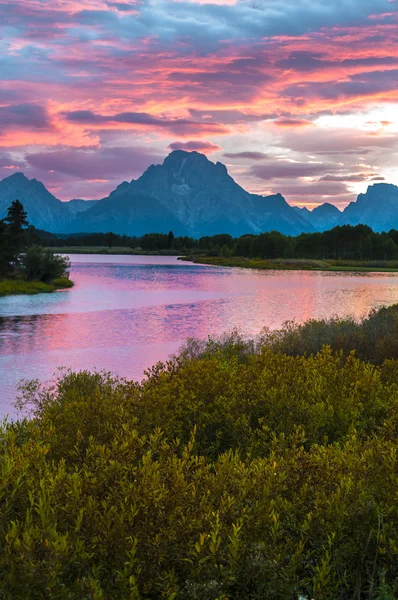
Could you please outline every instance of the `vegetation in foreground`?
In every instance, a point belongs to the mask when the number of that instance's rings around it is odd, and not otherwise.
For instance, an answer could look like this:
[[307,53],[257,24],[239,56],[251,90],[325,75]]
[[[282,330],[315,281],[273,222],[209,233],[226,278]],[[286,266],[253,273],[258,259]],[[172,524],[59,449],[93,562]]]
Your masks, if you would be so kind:
[[179,258],[182,260],[191,261],[197,264],[228,267],[233,267],[266,270],[298,270],[321,271],[342,271],[365,272],[394,272],[398,271],[398,261],[388,261],[330,260],[302,259],[261,259],[257,258],[253,259],[241,257],[232,257],[228,258],[222,257],[200,256],[188,256]]
[[17,200],[10,205],[6,218],[0,221],[0,296],[18,294],[35,294],[45,292],[51,292],[61,288],[69,288],[74,285],[69,279],[68,269],[70,265],[68,257],[56,255],[52,250],[34,244],[36,237],[35,229],[29,226],[26,213],[21,202]]
[[[398,305],[372,314],[360,323],[349,320],[314,321],[302,326],[290,324],[275,334],[266,331],[257,340],[245,340],[235,333],[220,340],[189,341],[176,358],[152,368],[141,384],[118,379],[102,373],[64,373],[52,387],[26,384],[19,407],[31,406],[33,419],[4,425],[1,434],[0,584],[3,598],[193,600],[296,600],[301,596],[323,600],[390,600],[398,597],[398,459]],[[299,353],[315,350],[328,338],[340,351],[327,347],[312,355]],[[348,350],[356,338],[361,359]],[[374,340],[381,340],[375,353]]]

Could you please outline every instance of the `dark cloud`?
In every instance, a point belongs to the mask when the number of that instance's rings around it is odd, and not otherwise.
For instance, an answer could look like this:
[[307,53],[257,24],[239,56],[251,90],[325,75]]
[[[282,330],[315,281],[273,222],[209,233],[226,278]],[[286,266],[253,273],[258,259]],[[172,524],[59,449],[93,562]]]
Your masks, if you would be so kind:
[[369,174],[365,173],[355,173],[357,174],[335,175],[327,175],[320,178],[319,181],[345,182],[349,183],[362,182],[368,180],[372,173]]
[[26,165],[25,164],[24,162],[18,159],[13,158],[10,154],[6,153],[4,154],[0,154],[0,168],[3,169],[12,169],[13,167],[18,168],[22,168]]
[[297,51],[290,54],[288,58],[282,59],[276,62],[276,67],[286,70],[292,69],[296,71],[314,71],[324,67],[325,63],[323,59],[326,55],[322,53],[314,53],[310,51]]
[[346,68],[350,67],[383,66],[392,66],[398,64],[398,58],[394,56],[377,56],[361,57],[339,60],[331,58],[329,54],[325,53],[316,53],[310,51],[296,51],[292,53],[287,57],[276,62],[275,66],[285,70],[291,70],[301,72],[313,72],[319,70],[323,70],[338,67]]
[[121,12],[135,12],[137,8],[136,5],[128,3],[108,2],[107,1],[107,5],[111,8],[113,8]]
[[280,116],[276,113],[269,113],[257,114],[248,110],[244,112],[242,111],[231,109],[218,109],[211,108],[208,110],[200,110],[192,108],[188,111],[195,120],[205,119],[206,120],[213,119],[226,125],[232,125],[242,123],[248,123],[274,119]]
[[244,152],[228,153],[224,153],[223,157],[230,159],[236,159],[253,160],[257,161],[260,160],[264,160],[269,158],[269,155],[266,154],[262,152],[254,151],[242,151]]
[[69,149],[27,154],[25,158],[28,165],[44,172],[54,171],[66,175],[83,179],[93,180],[100,179],[118,179],[125,178],[130,179],[139,175],[152,163],[161,161],[162,157],[155,150],[142,147],[114,147],[112,148],[102,148],[94,150],[78,149]]
[[152,126],[168,130],[175,133],[186,134],[198,132],[202,130],[217,133],[225,133],[229,131],[225,126],[219,123],[209,122],[197,122],[189,119],[179,118],[158,117],[145,112],[125,112],[112,115],[102,115],[86,110],[81,110],[63,113],[64,118],[69,122],[95,125],[109,123],[124,123],[132,125],[141,125]]
[[34,104],[27,103],[4,106],[0,106],[0,127],[8,129],[15,126],[20,127],[26,127],[34,129],[45,129],[50,127],[50,121],[46,109],[41,106]]
[[332,168],[337,170],[339,169],[338,165],[325,163],[297,162],[281,161],[269,161],[263,164],[257,164],[252,166],[250,170],[250,174],[256,177],[264,180],[283,179],[288,179],[304,177],[312,177],[330,171]]
[[193,140],[186,142],[174,142],[169,144],[168,148],[173,151],[176,150],[195,151],[205,153],[210,153],[221,150],[220,147],[207,141]]
[[312,197],[326,196],[330,197],[337,196],[346,195],[349,191],[343,183],[337,182],[311,182],[307,183],[301,182],[290,183],[286,182],[283,187],[283,194],[286,196],[307,196]]
[[313,122],[309,120],[305,119],[283,118],[285,119],[280,119],[273,122],[279,127],[285,127],[289,128],[300,127],[305,127],[312,126]]

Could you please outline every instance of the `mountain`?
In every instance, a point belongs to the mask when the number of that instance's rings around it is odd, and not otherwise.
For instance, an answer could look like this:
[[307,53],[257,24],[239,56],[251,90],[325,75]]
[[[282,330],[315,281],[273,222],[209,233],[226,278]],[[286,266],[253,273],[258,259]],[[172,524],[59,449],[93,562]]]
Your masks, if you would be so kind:
[[246,233],[258,233],[275,229],[289,235],[296,235],[304,231],[313,231],[313,227],[287,203],[280,194],[265,197],[248,193],[234,181],[223,164],[219,162],[213,163],[204,155],[197,152],[187,152],[178,150],[171,153],[162,164],[150,166],[138,180],[122,183],[108,198],[104,198],[77,218],[72,226],[72,231],[111,231],[139,235],[143,232],[155,231],[166,232],[172,229],[175,234],[183,234],[197,237],[216,234],[222,232],[237,236]]
[[118,234],[141,235],[151,232],[168,233],[171,229],[177,235],[186,233],[183,226],[168,209],[151,196],[137,193],[128,182],[124,182],[106,198],[96,202],[94,206],[76,217],[68,232],[83,232],[87,233],[111,231]]
[[171,230],[177,235],[201,236],[225,233],[237,236],[247,233],[257,233],[275,230],[294,236],[304,232],[323,231],[338,225],[363,223],[378,231],[398,229],[398,186],[380,183],[371,186],[342,212],[333,205],[326,203],[312,210],[290,206],[281,194],[263,196],[249,193],[236,183],[222,163],[213,163],[204,154],[177,150],[168,155],[161,165],[152,165],[136,180],[121,183],[106,199],[85,201],[80,199],[62,202],[50,193],[43,184],[35,179],[29,179],[22,173],[18,172],[0,181],[0,219],[4,217],[12,201],[19,198],[27,211],[29,222],[39,229],[58,234],[102,232],[112,231],[119,234],[140,235],[151,232],[167,232]]
[[0,219],[4,218],[12,201],[18,199],[23,203],[24,207],[28,214],[28,221],[37,228],[55,233],[60,231],[69,226],[71,219],[71,214],[66,204],[60,201],[47,190],[43,184],[35,179],[29,179],[22,173],[18,172],[0,181]]
[[304,207],[304,208],[295,207],[295,210],[300,214],[313,226],[315,230],[322,232],[335,227],[342,216],[342,213],[336,206],[329,203],[325,203],[318,206],[311,211]]
[[75,214],[83,212],[87,210],[93,206],[99,201],[97,200],[89,200],[77,199],[73,199],[63,203],[68,206],[68,207],[71,213]]
[[398,187],[391,184],[379,183],[368,187],[367,192],[359,195],[356,202],[352,202],[346,207],[338,221],[337,225],[348,224],[354,226],[361,223],[370,226],[375,232],[388,231],[393,228],[398,229]]

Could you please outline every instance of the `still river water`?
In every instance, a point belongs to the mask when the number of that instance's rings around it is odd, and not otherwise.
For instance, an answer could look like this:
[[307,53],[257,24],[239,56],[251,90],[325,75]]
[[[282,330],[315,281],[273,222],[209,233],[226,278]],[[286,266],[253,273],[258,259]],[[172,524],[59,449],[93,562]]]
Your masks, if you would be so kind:
[[132,379],[141,379],[146,368],[176,351],[186,338],[221,334],[235,327],[248,334],[258,333],[264,326],[275,328],[291,318],[301,322],[307,319],[340,315],[363,316],[370,308],[398,303],[398,274],[329,273],[301,271],[258,271],[197,265],[179,261],[173,257],[71,255],[72,265],[71,276],[76,286],[71,290],[49,294],[0,298],[0,416],[16,414],[12,406],[20,379],[49,380],[59,365],[76,369],[105,369]]

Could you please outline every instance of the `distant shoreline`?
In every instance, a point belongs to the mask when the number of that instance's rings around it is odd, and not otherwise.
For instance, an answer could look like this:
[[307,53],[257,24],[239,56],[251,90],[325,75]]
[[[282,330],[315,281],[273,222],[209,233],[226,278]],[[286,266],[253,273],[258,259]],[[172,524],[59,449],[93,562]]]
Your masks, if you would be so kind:
[[147,251],[137,250],[127,247],[116,247],[94,246],[90,247],[78,246],[62,246],[58,247],[50,247],[53,252],[59,254],[87,254],[110,255],[136,255],[138,256],[142,255],[155,256],[180,256],[181,252],[174,250]]
[[265,270],[291,270],[314,271],[337,272],[398,272],[398,261],[361,261],[339,260],[288,259],[254,259],[239,257],[226,258],[222,257],[190,256],[179,257],[179,260],[187,261],[197,264],[225,267],[232,267]]

